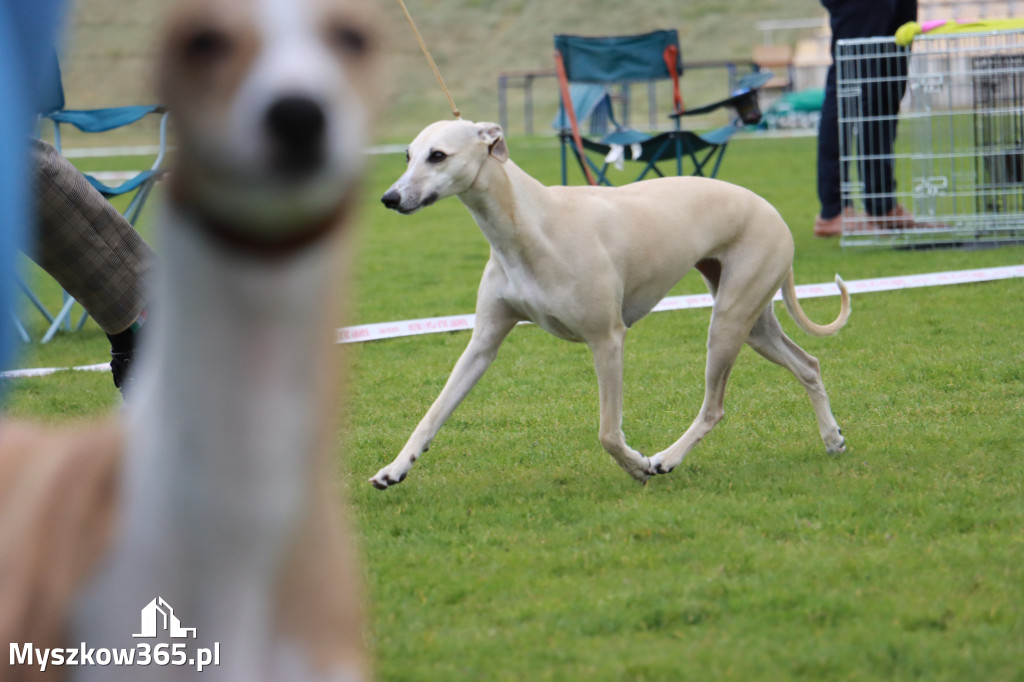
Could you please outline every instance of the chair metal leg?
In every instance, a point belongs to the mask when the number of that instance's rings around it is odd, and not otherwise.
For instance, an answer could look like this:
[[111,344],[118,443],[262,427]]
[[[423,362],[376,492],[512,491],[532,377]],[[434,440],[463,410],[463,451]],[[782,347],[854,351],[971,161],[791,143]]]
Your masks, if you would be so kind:
[[713,178],[717,177],[718,172],[726,149],[727,143],[726,143],[717,148],[718,153],[717,158],[714,165],[711,176]]
[[601,167],[588,159],[588,162],[596,174],[598,185],[611,186],[613,185],[607,177],[607,172],[609,165],[606,161]]
[[150,181],[143,184],[137,191],[123,214],[126,220],[134,227],[153,186],[156,181]]
[[[606,173],[608,166],[606,162],[602,167],[594,163],[586,153],[582,153],[572,146],[573,154],[585,176],[588,176],[588,169],[595,174],[595,185],[613,186],[607,177]],[[567,174],[565,161],[563,161],[563,186],[568,184]]]
[[[63,304],[61,308],[56,315],[51,314],[42,302],[20,276],[16,279],[20,288],[27,298],[45,319],[49,326],[40,343],[47,343],[62,326],[68,331],[80,331],[89,317],[88,312],[84,310],[78,322],[74,323],[71,313],[73,306],[77,301],[66,292],[62,291]],[[19,336],[27,342],[30,338],[24,326],[18,318],[14,317]]]
[[64,303],[61,309],[44,335],[39,343],[43,344],[48,343],[60,328],[63,324],[70,332],[71,326],[71,310],[76,300],[65,292],[64,295]]
[[[721,152],[725,145],[711,147],[707,153],[702,158],[698,158],[696,152],[691,152],[689,155],[694,165],[694,176],[714,178],[717,174],[718,169],[721,161]],[[717,152],[718,154],[717,162],[714,166],[710,176],[706,176],[704,172],[704,168]]]
[[[651,160],[647,164],[640,174],[636,177],[636,181],[642,180],[647,174],[653,170],[659,177],[665,177],[656,164],[664,151],[669,144],[674,142],[670,139],[666,139],[656,150],[652,155]],[[681,161],[677,156],[677,165],[678,167],[677,174],[681,175]],[[679,152],[679,143],[677,139],[674,143],[677,149],[677,155]]]
[[567,154],[566,149],[567,143],[564,133],[560,136],[561,144],[561,185],[568,185]]
[[11,318],[17,333],[23,342],[28,343],[32,340],[31,339],[26,329],[16,314],[12,312],[11,314]]
[[44,317],[48,323],[54,323],[54,317],[43,304],[41,301],[19,275],[17,278],[18,284],[22,291],[33,305]]

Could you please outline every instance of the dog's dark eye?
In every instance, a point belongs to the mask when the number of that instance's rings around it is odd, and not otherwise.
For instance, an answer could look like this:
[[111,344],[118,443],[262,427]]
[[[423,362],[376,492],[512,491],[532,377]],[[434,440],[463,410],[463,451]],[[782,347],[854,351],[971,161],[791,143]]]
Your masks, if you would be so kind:
[[407,164],[409,164],[411,160],[410,154],[408,149],[406,149],[405,154],[405,159]]
[[367,53],[370,47],[370,37],[362,30],[352,26],[344,25],[340,25],[333,28],[330,35],[332,43],[345,54],[353,56],[361,56]]
[[222,59],[232,50],[232,42],[228,35],[220,30],[211,28],[202,30],[194,34],[184,42],[184,54],[190,60],[207,62]]
[[429,163],[438,163],[442,162],[447,159],[447,155],[443,152],[435,150],[430,153],[427,159]]

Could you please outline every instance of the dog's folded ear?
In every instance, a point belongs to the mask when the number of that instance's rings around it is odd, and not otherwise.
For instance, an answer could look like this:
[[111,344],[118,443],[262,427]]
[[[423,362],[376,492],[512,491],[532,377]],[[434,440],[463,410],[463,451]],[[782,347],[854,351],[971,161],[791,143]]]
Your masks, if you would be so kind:
[[477,123],[480,138],[488,145],[490,155],[502,162],[507,161],[509,154],[502,129],[500,125],[493,123]]

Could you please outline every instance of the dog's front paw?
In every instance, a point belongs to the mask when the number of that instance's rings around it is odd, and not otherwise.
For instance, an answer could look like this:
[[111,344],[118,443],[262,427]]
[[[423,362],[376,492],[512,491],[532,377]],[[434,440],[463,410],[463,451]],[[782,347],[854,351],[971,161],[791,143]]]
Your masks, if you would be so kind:
[[369,479],[369,482],[376,488],[380,490],[384,490],[388,488],[404,481],[407,475],[408,471],[392,471],[394,465],[389,465],[379,471],[376,475]]
[[666,463],[662,455],[658,454],[650,459],[650,467],[651,475],[661,475],[671,473],[675,467]]

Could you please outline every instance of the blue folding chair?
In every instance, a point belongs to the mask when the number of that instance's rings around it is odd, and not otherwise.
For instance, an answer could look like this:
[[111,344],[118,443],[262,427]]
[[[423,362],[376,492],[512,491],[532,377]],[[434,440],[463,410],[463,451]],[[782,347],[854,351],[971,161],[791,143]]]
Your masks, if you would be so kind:
[[[65,97],[57,57],[54,51],[52,69],[56,75],[40,117],[40,127],[48,121],[53,125],[54,145],[58,151],[62,151],[61,125],[71,125],[84,133],[103,133],[134,124],[151,115],[160,115],[158,150],[150,167],[115,185],[105,183],[88,173],[84,174],[89,183],[109,200],[118,197],[131,197],[123,214],[128,222],[134,227],[155,184],[165,172],[163,163],[166,153],[168,111],[162,107],[155,105],[129,106],[83,110],[65,109]],[[62,291],[62,305],[56,314],[51,313],[29,286],[19,277],[20,288],[32,304],[49,323],[49,327],[41,339],[41,343],[47,343],[61,327],[68,331],[81,329],[88,317],[88,313],[83,311],[77,323],[73,323],[72,310],[77,301],[68,294]],[[25,342],[30,340],[27,330],[20,320],[15,319],[16,331]]]
[[[607,172],[614,159],[643,162],[643,169],[635,180],[642,179],[651,173],[662,176],[666,173],[657,165],[662,162],[674,162],[675,175],[683,175],[687,165],[693,175],[717,176],[728,141],[745,125],[758,123],[761,118],[756,91],[771,78],[771,73],[756,73],[743,77],[730,97],[695,109],[685,110],[678,83],[683,70],[677,30],[669,29],[638,35],[595,37],[556,35],[554,39],[556,68],[560,84],[561,108],[554,125],[561,139],[562,183],[568,184],[569,150],[590,184],[611,185]],[[623,127],[613,117],[608,87],[612,84],[666,81],[672,81],[674,129],[652,135]],[[683,116],[705,114],[721,108],[730,108],[736,113],[732,124],[704,133],[683,130],[680,121]],[[580,133],[580,122],[598,112],[609,119],[614,129],[597,141]],[[595,153],[603,159],[596,163],[587,152]]]

